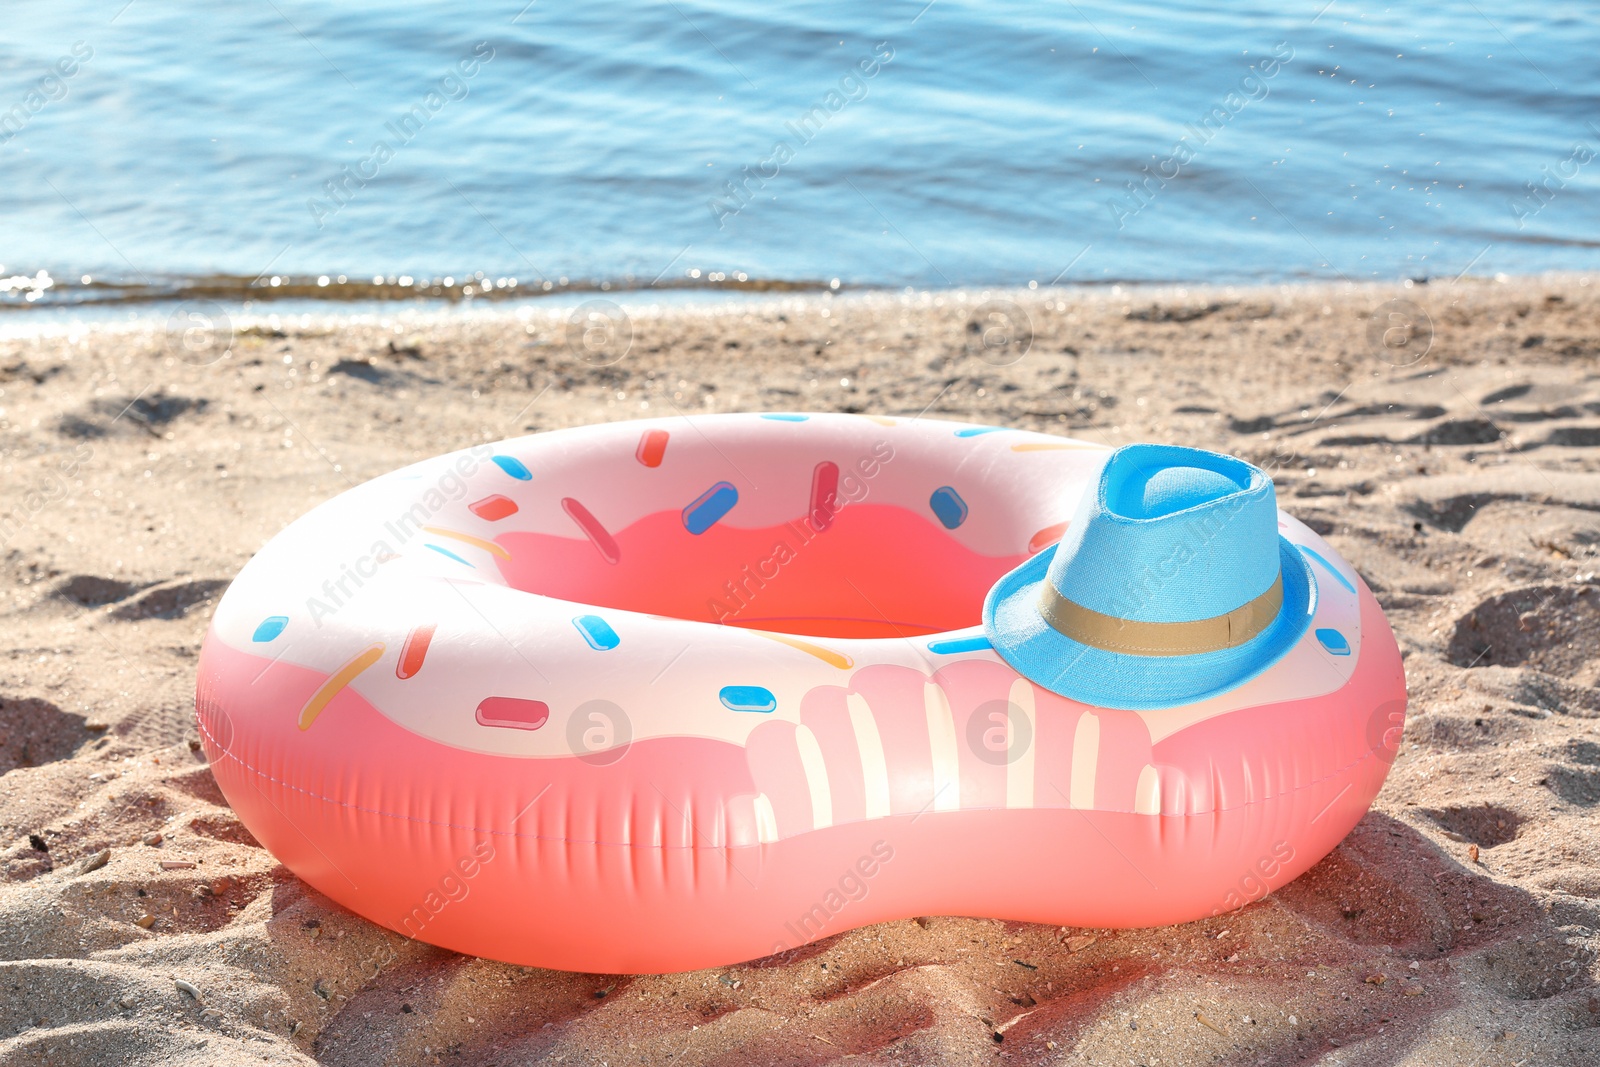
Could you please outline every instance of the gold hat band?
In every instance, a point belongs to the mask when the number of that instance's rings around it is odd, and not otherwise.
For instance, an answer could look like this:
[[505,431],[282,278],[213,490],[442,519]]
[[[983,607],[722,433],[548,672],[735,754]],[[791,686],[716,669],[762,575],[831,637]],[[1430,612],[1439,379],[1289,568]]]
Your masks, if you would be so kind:
[[1065,598],[1049,581],[1043,582],[1038,607],[1045,621],[1061,634],[1084,645],[1111,652],[1152,656],[1176,656],[1215,652],[1241,645],[1260,634],[1278,615],[1283,599],[1281,571],[1269,588],[1260,595],[1228,613],[1204,619],[1179,622],[1142,622],[1106,615]]

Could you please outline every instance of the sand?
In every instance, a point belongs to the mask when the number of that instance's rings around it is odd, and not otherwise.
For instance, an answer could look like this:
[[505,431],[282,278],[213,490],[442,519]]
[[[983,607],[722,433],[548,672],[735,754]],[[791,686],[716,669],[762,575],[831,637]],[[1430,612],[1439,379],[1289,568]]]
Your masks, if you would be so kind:
[[[586,351],[550,313],[260,321],[227,335],[133,326],[33,327],[19,314],[0,321],[0,564],[5,567],[0,698],[0,1062],[26,1064],[447,1063],[1590,1064],[1600,1062],[1600,823],[1600,286],[1551,277],[1392,286],[999,293],[1032,345],[983,348],[1006,323],[972,318],[984,294],[823,296],[631,313],[631,345],[595,332]],[[1272,467],[1283,505],[1324,533],[1376,590],[1401,639],[1413,702],[1402,749],[1376,807],[1334,853],[1297,882],[1231,916],[1149,931],[1081,930],[937,915],[842,933],[785,959],[661,977],[553,973],[467,958],[405,940],[330,903],[272,860],[229,810],[197,748],[191,713],[195,659],[214,600],[248,557],[289,520],[350,485],[426,455],[535,430],[648,415],[752,409],[920,413],[1066,433],[1101,442],[1174,441],[1230,451]],[[1388,339],[1368,337],[1374,307],[1402,299]]]

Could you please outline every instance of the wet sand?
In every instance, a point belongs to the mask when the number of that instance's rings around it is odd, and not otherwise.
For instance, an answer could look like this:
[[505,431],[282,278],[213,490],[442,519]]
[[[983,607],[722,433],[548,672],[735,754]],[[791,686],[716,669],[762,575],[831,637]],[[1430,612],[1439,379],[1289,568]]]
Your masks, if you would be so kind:
[[[1594,987],[1600,898],[1600,293],[1576,277],[1391,286],[996,293],[982,294],[808,296],[655,312],[636,306],[622,331],[595,319],[586,338],[547,314],[262,322],[228,332],[111,326],[0,339],[0,566],[5,567],[0,706],[0,1063],[655,1064],[875,1063],[1590,1064],[1600,1061],[1600,997]],[[199,751],[191,713],[195,659],[214,600],[249,556],[288,521],[352,484],[431,454],[532,431],[650,415],[740,410],[837,410],[945,417],[1064,433],[1105,444],[1166,440],[1229,451],[1271,468],[1284,506],[1322,532],[1365,576],[1400,635],[1412,700],[1403,746],[1375,808],[1334,853],[1300,880],[1232,915],[1153,931],[1082,930],[933,915],[846,932],[780,960],[656,978],[545,972],[463,957],[406,940],[333,905],[276,864],[227,808]]]

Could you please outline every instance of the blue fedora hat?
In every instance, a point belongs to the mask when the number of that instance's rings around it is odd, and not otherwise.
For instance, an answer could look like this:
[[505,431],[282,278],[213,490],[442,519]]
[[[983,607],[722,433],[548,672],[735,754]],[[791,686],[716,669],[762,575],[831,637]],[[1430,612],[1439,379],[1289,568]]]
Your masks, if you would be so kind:
[[1022,675],[1044,688],[1085,704],[1144,711],[1194,702],[1235,688],[1277,662],[1305,632],[1315,606],[1316,584],[1302,555],[1278,532],[1274,485],[1262,470],[1238,458],[1181,446],[1137,444],[1118,449],[1107,459],[1096,488],[1085,493],[1062,541],[1000,578],[986,597],[982,621],[995,650]]

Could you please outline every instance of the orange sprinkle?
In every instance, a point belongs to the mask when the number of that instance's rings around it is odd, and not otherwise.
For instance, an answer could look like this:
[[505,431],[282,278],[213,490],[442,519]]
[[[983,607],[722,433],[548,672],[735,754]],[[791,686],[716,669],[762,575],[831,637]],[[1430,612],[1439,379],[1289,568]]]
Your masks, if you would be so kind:
[[382,643],[375,643],[359,653],[344,664],[320,686],[300,712],[298,725],[300,730],[308,730],[329,702],[361,673],[378,661],[386,649]]
[[508,550],[494,542],[456,531],[433,526],[423,526],[422,530],[436,535],[455,539],[464,543],[488,552],[501,558],[509,560],[511,556]]
[[748,632],[782,643],[813,656],[841,670],[847,670],[854,666],[854,660],[847,655],[807,641],[785,635],[763,630],[751,629]]
[[1030,452],[1064,450],[1093,450],[1110,451],[1107,446],[1085,443],[1023,441],[1011,444],[1010,449],[1015,452]]

